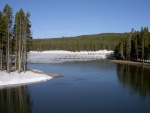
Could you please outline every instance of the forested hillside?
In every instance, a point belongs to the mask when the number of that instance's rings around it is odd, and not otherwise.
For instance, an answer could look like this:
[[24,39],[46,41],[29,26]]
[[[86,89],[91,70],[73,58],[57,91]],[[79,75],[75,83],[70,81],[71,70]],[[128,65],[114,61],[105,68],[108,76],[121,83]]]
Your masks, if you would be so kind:
[[85,35],[74,37],[68,37],[56,38],[40,39],[33,39],[33,44],[31,50],[35,51],[52,50],[63,50],[76,51],[80,51],[84,50],[89,51],[101,50],[105,49],[110,50],[114,50],[115,46],[118,44],[120,39],[122,35],[127,34],[125,33],[104,33],[102,34],[89,35]]
[[79,51],[93,51],[106,49],[109,50],[114,50],[116,55],[118,59],[127,60],[134,60],[138,61],[139,59],[144,61],[150,57],[150,35],[148,27],[143,28],[142,26],[141,31],[137,31],[133,29],[128,33],[106,33],[91,35],[85,35],[74,37],[66,37],[58,38],[38,39],[34,39],[32,43],[33,43],[31,50],[35,51],[54,50],[60,50]]

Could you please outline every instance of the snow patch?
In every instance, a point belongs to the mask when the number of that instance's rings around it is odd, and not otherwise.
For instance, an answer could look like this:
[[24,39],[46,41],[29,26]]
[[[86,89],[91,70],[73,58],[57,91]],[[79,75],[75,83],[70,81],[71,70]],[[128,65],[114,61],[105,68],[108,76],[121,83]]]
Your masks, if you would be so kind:
[[113,53],[113,51],[102,50],[96,51],[85,51],[75,52],[69,51],[57,50],[54,50],[50,51],[40,51],[42,52],[34,51],[30,51],[28,55],[28,62],[31,63],[58,63],[68,61],[86,61],[91,60],[106,59],[107,55]]
[[0,71],[0,88],[2,88],[8,86],[18,85],[22,84],[26,84],[38,82],[45,81],[51,79],[53,78],[51,77],[43,74],[39,74],[29,71],[25,72],[25,73],[23,72],[19,74],[16,72],[6,73],[6,71]]

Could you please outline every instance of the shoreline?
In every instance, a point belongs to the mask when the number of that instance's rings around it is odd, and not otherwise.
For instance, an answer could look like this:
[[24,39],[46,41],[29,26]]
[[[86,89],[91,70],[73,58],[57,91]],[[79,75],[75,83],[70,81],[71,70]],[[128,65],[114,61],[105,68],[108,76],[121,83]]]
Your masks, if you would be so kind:
[[133,65],[146,66],[150,66],[150,63],[146,63],[140,62],[130,61],[118,60],[110,60],[110,62],[118,63],[125,64]]
[[58,74],[52,73],[48,73],[34,69],[28,69],[28,70],[38,74],[43,74],[49,76],[53,78],[58,78],[63,76]]
[[25,72],[21,72],[19,75],[17,71],[12,72],[8,73],[4,70],[5,71],[0,71],[0,89],[11,87],[13,87],[25,85],[37,83],[44,82],[51,79],[55,78],[62,77],[62,76],[58,74],[48,73],[43,72],[38,70],[32,69],[27,69],[29,70],[24,73]]

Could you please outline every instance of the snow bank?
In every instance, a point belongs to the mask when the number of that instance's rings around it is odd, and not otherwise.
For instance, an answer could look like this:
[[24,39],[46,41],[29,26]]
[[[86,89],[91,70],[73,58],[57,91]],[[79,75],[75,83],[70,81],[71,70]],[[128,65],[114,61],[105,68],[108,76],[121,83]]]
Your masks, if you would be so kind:
[[28,57],[28,62],[31,63],[56,63],[68,61],[82,61],[93,60],[102,59],[106,59],[107,55],[113,53],[113,51],[102,50],[96,51],[84,51],[78,52],[66,51],[59,50],[55,51],[44,51],[40,52],[36,51],[30,51]]
[[52,78],[52,77],[42,74],[38,74],[30,71],[25,72],[25,73],[23,72],[19,74],[16,72],[6,73],[6,71],[0,71],[0,88],[2,88],[8,86],[12,86],[21,84],[25,84],[39,82],[48,80]]

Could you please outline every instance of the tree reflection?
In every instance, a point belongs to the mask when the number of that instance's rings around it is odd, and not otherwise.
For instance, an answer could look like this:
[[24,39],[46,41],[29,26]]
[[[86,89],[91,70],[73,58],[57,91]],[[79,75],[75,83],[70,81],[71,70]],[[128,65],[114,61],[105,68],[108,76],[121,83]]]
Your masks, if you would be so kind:
[[27,86],[20,86],[22,87],[12,88],[11,88],[0,90],[0,113],[31,113],[31,109],[32,105],[29,94],[28,93]]
[[148,97],[150,94],[150,68],[148,67],[136,66],[125,64],[118,64],[117,69],[117,73],[119,74],[117,74],[120,81],[123,85],[128,87],[130,90],[131,91],[134,93],[138,93],[144,98]]

